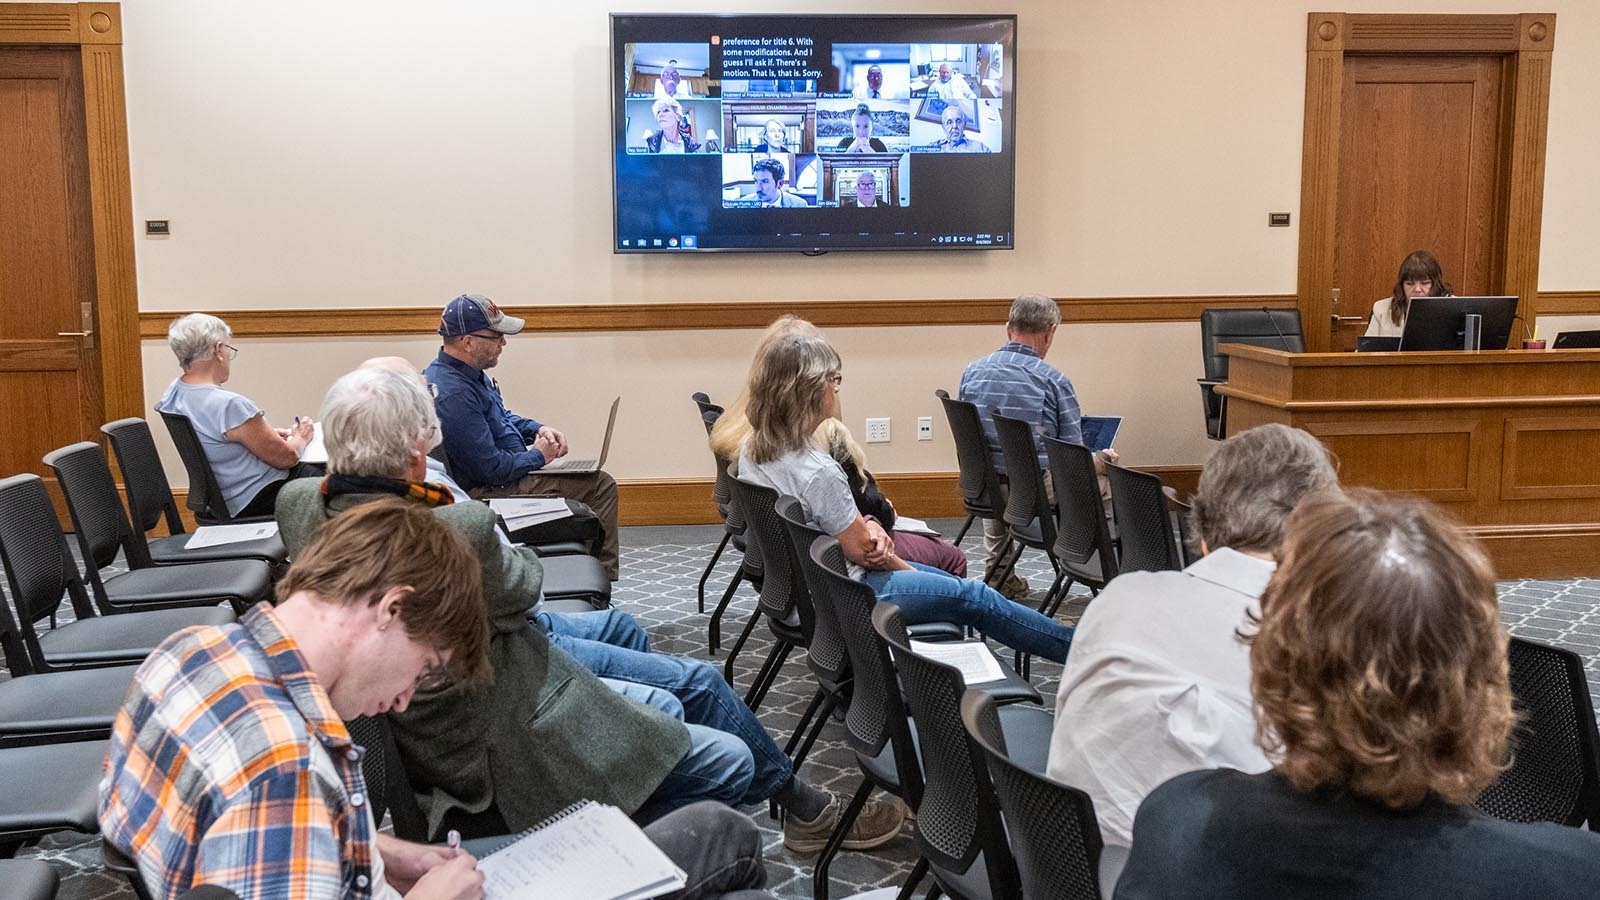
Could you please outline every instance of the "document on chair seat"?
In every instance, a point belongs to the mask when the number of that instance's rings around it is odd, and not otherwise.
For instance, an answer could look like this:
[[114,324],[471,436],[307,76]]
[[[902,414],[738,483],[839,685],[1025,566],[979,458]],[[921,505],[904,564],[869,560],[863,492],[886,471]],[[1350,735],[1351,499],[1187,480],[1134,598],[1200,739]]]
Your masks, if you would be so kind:
[[202,526],[197,528],[184,545],[185,549],[192,550],[265,539],[278,533],[278,524],[274,521],[264,522]]
[[921,656],[959,669],[966,684],[971,685],[1003,680],[1006,676],[999,663],[983,641],[931,642],[912,640],[910,644],[912,650]]
[[549,521],[570,517],[572,513],[567,501],[560,497],[518,497],[489,499],[490,508],[506,522],[506,527],[512,531]]
[[319,464],[325,465],[328,461],[328,454],[324,438],[322,422],[316,422],[313,427],[313,434],[311,439],[300,455],[300,461],[304,463]]
[[484,875],[484,894],[487,900],[516,900],[520,898],[561,898],[565,900],[643,900],[683,888],[687,877],[625,814],[615,807],[584,800],[515,838],[479,860],[478,871]]
[[926,535],[932,537],[941,537],[940,533],[929,526],[927,522],[921,519],[896,514],[893,530]]

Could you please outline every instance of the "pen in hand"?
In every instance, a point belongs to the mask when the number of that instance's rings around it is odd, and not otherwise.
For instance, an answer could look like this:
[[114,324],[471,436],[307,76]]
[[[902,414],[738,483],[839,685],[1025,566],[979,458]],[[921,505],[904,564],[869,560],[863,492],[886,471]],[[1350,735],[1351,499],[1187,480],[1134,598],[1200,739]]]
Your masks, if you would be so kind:
[[452,857],[459,853],[461,841],[461,836],[458,830],[452,829],[447,832],[447,846]]

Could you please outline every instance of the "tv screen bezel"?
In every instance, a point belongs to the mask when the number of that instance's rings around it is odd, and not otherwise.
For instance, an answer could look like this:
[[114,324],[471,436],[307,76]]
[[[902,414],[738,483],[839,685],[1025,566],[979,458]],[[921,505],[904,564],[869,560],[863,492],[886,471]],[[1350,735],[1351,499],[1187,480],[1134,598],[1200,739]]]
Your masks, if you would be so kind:
[[[1017,161],[1016,140],[1019,126],[1016,105],[1020,80],[1018,18],[1017,13],[922,13],[899,15],[876,13],[815,13],[788,16],[772,13],[613,13],[609,14],[609,70],[605,83],[610,94],[610,158],[612,201],[610,220],[612,232],[611,248],[613,255],[698,255],[712,253],[797,253],[808,256],[818,256],[830,253],[956,251],[997,251],[1014,249],[1016,242]],[[897,21],[1008,22],[1011,30],[1010,56],[1005,62],[1011,87],[1005,95],[1006,106],[1011,107],[1009,127],[1005,136],[1006,174],[1010,189],[1010,223],[1003,243],[977,244],[950,243],[908,244],[893,246],[824,246],[802,247],[757,246],[743,247],[622,247],[619,224],[618,169],[621,132],[619,124],[628,97],[626,91],[617,90],[616,78],[621,71],[620,46],[617,37],[617,20],[750,19],[824,18],[831,20],[868,19],[893,19]]]

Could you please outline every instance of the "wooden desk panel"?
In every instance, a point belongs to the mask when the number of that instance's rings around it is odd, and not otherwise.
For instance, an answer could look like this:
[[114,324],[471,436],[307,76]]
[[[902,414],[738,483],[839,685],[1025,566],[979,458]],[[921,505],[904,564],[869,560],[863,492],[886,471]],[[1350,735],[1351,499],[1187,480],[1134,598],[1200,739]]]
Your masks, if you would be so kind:
[[1228,397],[1229,433],[1267,422],[1290,424],[1318,436],[1339,458],[1341,482],[1427,498],[1465,522],[1483,540],[1503,577],[1564,577],[1600,574],[1600,351],[1492,351],[1452,353],[1296,354],[1239,345],[1224,345],[1230,359],[1230,382],[1218,390]]

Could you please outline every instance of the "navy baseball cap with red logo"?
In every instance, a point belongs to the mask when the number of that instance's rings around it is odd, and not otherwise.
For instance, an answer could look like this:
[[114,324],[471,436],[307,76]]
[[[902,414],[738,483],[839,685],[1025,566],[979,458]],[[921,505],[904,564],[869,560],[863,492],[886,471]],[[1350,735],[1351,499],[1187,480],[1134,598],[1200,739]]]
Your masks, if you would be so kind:
[[441,336],[452,337],[489,329],[500,334],[513,335],[520,333],[526,327],[523,319],[507,315],[487,297],[479,294],[463,294],[450,301],[444,309],[438,331]]

